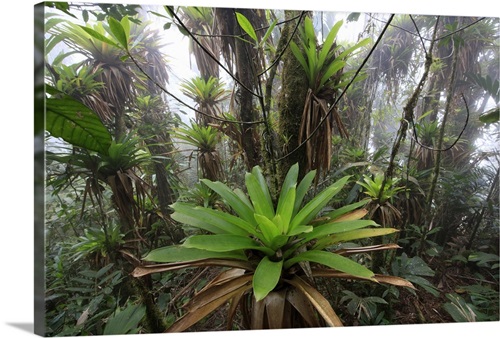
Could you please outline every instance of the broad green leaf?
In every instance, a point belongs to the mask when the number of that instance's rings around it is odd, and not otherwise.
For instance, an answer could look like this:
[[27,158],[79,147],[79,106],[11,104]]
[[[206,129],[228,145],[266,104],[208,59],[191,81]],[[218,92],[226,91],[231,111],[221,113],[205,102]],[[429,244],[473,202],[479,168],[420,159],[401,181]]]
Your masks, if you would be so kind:
[[168,246],[152,250],[142,259],[146,261],[163,263],[182,262],[186,262],[196,260],[216,258],[238,259],[244,261],[248,260],[243,251],[227,252],[213,252],[201,249],[189,248],[182,246]]
[[120,22],[123,29],[125,33],[125,36],[127,44],[125,47],[127,50],[128,43],[130,40],[130,21],[128,16],[124,16]]
[[275,251],[276,251],[279,249],[280,249],[288,243],[290,237],[286,235],[279,235],[274,237],[270,245],[271,248]]
[[331,212],[326,215],[328,217],[333,221],[343,215],[354,210],[367,204],[372,199],[365,199],[358,202],[347,205],[337,209]]
[[312,262],[324,265],[330,268],[361,278],[373,280],[374,273],[362,265],[348,258],[331,252],[316,250],[310,250],[301,253],[285,262],[284,267],[286,269],[297,263],[304,261]]
[[254,216],[259,228],[264,236],[267,242],[267,243],[271,243],[274,238],[279,235],[280,235],[278,228],[274,222],[267,217],[263,215],[259,214],[256,213]]
[[281,196],[278,203],[276,215],[280,217],[281,219],[283,229],[282,230],[283,233],[287,234],[288,232],[291,219],[292,219],[294,206],[295,202],[296,192],[295,186],[291,187],[286,194],[282,199]]
[[229,189],[226,185],[220,182],[213,182],[205,179],[200,180],[222,197],[233,210],[243,219],[255,226],[256,224],[254,217],[254,210],[234,192]]
[[102,34],[89,27],[83,26],[78,26],[81,28],[88,34],[93,37],[112,46],[119,48],[121,48],[118,44],[113,41]]
[[128,49],[128,42],[127,35],[125,32],[124,28],[120,22],[114,18],[113,17],[109,17],[108,22],[111,32],[116,39],[121,45],[123,48]]
[[296,191],[296,195],[294,209],[294,213],[292,214],[296,215],[298,211],[302,204],[303,200],[309,189],[313,181],[316,174],[316,170],[312,170],[306,174],[297,187]]
[[271,208],[273,213],[274,213],[273,204],[272,198],[270,194],[269,189],[267,182],[262,173],[262,171],[260,167],[259,166],[255,166],[252,170],[252,174],[257,180],[267,203],[270,207]]
[[480,115],[479,119],[481,122],[489,124],[492,123],[498,122],[500,119],[500,108],[498,107],[496,107],[481,115]]
[[254,29],[252,25],[248,19],[242,14],[238,12],[236,12],[236,14],[237,20],[240,26],[256,43],[257,41],[257,37]]
[[347,64],[343,61],[337,59],[331,63],[328,67],[321,79],[320,82],[320,87],[322,87],[331,77],[332,76]]
[[331,48],[334,42],[338,32],[344,21],[340,20],[333,26],[324,42],[318,58],[318,64],[322,67]]
[[398,232],[398,230],[391,228],[379,228],[373,229],[361,229],[334,234],[324,238],[320,239],[313,247],[313,249],[318,249],[320,250],[325,248],[336,243],[344,242],[359,239],[381,236]]
[[104,335],[115,335],[130,334],[134,334],[138,332],[138,327],[141,321],[144,317],[146,312],[146,308],[141,305],[130,305],[126,308],[116,313],[111,317],[107,320],[106,325],[103,332]]
[[309,67],[307,62],[306,61],[299,48],[294,41],[291,41],[290,43],[290,47],[292,52],[296,58],[302,66],[308,78],[309,83],[311,81],[310,76]]
[[82,17],[85,23],[87,23],[89,19],[89,14],[88,10],[83,10],[82,13]]
[[350,54],[357,49],[358,49],[365,46],[371,42],[371,40],[370,38],[366,38],[360,41],[356,44],[342,52],[341,54],[336,57],[339,59],[341,59],[348,56]]
[[61,138],[70,144],[106,155],[111,144],[112,136],[96,114],[86,106],[66,94],[61,94],[56,90],[48,86],[46,91],[50,94],[57,94],[61,96],[60,98],[51,97],[46,99],[46,129],[52,136]]
[[331,234],[354,230],[371,226],[378,226],[378,224],[371,220],[353,220],[355,221],[350,221],[329,223],[321,225],[315,227],[313,231],[304,236],[304,242],[307,242],[313,239],[321,239],[322,237],[331,235]]
[[341,179],[337,181],[317,195],[299,211],[293,219],[290,225],[290,230],[293,230],[296,226],[301,225],[305,225],[309,223],[319,212],[343,187],[347,182],[349,180],[349,176],[346,176]]
[[287,174],[282,184],[280,193],[279,200],[283,199],[288,192],[288,190],[292,188],[297,186],[297,182],[299,169],[298,163],[297,163],[293,165],[292,165],[287,173]]
[[258,179],[254,174],[250,173],[246,173],[245,178],[245,183],[247,187],[247,190],[253,205],[257,214],[263,215],[270,219],[271,219],[275,216],[273,205],[269,201],[266,195],[267,185],[264,190]]
[[273,262],[266,255],[259,263],[254,274],[252,283],[255,297],[257,301],[264,299],[277,285],[280,279],[283,265],[283,261]]
[[311,18],[306,16],[304,22],[304,30],[306,37],[309,41],[314,41],[312,42],[316,43],[316,36]]
[[61,23],[66,22],[66,20],[61,18],[57,18],[57,17],[55,18],[50,18],[50,19],[46,21],[45,26],[44,28],[46,33],[55,26]]
[[476,322],[476,314],[477,310],[470,304],[466,303],[466,302],[463,298],[456,294],[446,294],[446,297],[452,302],[448,302],[443,304],[443,308],[451,315],[455,322]]
[[243,202],[252,210],[253,210],[253,206],[244,191],[238,188],[236,188],[235,190],[234,188],[234,193],[238,196],[241,201],[242,202]]
[[170,216],[176,221],[202,229],[217,234],[221,234],[226,233],[245,236],[251,233],[255,233],[252,226],[243,220],[233,215],[216,210],[192,205],[187,203],[182,203],[178,202],[171,205],[175,212]]
[[313,226],[306,226],[300,225],[296,227],[291,231],[289,231],[288,236],[296,236],[305,233],[309,233],[313,231]]
[[314,88],[315,83],[316,79],[316,75],[318,74],[319,70],[317,66],[318,65],[317,60],[316,44],[315,40],[310,40],[308,45],[305,50],[307,58],[309,75],[307,76],[310,80],[309,85],[311,89]]
[[274,251],[266,247],[262,246],[257,242],[248,237],[229,234],[221,234],[219,235],[195,235],[187,238],[183,245],[185,247],[206,250],[214,252],[227,252],[241,250],[258,250],[263,252],[267,255],[274,255]]

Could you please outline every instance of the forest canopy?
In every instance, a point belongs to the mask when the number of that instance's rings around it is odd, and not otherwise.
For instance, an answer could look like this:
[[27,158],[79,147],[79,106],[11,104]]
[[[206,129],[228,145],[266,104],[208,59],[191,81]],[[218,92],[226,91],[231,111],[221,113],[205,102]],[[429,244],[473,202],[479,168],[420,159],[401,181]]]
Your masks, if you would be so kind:
[[35,83],[35,107],[35,141],[44,145],[38,179],[44,181],[43,199],[44,279],[42,335],[57,336],[396,324],[499,321],[499,64],[499,18],[264,9],[46,2],[42,7],[44,15],[34,22],[45,34],[35,69],[41,80]]

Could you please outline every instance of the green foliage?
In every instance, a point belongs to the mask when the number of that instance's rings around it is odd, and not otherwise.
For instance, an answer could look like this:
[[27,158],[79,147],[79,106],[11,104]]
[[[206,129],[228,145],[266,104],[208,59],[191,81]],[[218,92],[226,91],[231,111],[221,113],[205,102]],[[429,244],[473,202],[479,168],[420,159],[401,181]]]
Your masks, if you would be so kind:
[[[345,274],[346,278],[376,281],[374,274],[368,269],[350,258],[323,249],[332,242],[338,242],[341,238],[330,238],[335,234],[344,235],[350,239],[367,237],[375,233],[361,233],[365,228],[377,225],[371,220],[360,220],[367,212],[357,209],[365,203],[360,203],[342,208],[318,218],[324,208],[348,181],[350,177],[344,177],[328,187],[304,204],[304,198],[314,179],[314,172],[307,174],[301,182],[297,182],[299,168],[296,163],[289,171],[282,185],[278,201],[273,203],[266,180],[260,168],[256,167],[245,175],[245,183],[248,196],[238,189],[233,190],[221,182],[213,182],[205,179],[201,181],[218,194],[233,213],[179,202],[172,205],[174,212],[171,217],[180,223],[212,233],[208,235],[193,235],[187,238],[182,245],[155,249],[145,256],[144,260],[171,264],[160,265],[158,270],[151,266],[151,272],[169,270],[196,264],[220,264],[235,267],[244,267],[252,281],[251,290],[257,302],[274,296],[281,284],[297,287],[307,294],[318,292],[310,290],[311,286],[295,279],[291,280],[295,270],[311,264],[317,264]],[[205,316],[205,310],[196,307],[172,327],[174,331],[191,325]],[[323,310],[323,297],[318,294],[309,299],[324,319],[338,324],[334,310]],[[235,297],[230,290],[220,296],[221,301]],[[138,268],[135,274],[137,276],[147,273],[148,269]],[[237,285],[247,290],[247,286],[238,280]],[[206,298],[212,291],[207,291]]]
[[469,254],[468,259],[469,262],[474,262],[479,267],[485,267],[494,270],[498,270],[498,269],[500,265],[500,259],[498,255],[494,254],[479,251]]
[[500,309],[499,306],[499,292],[493,288],[491,284],[477,284],[461,286],[455,289],[462,294],[465,292],[464,296],[473,309],[478,321],[498,321]]
[[389,304],[382,298],[374,296],[360,297],[354,293],[348,290],[343,290],[342,293],[346,294],[341,298],[340,303],[347,303],[347,309],[350,314],[357,317],[363,325],[374,325],[381,324],[382,319],[385,313],[377,308],[378,304]]
[[387,180],[383,187],[384,175],[382,174],[375,174],[373,178],[371,176],[365,175],[363,177],[363,182],[356,182],[365,189],[364,193],[371,197],[373,200],[377,200],[381,204],[387,201],[391,201],[392,203],[394,197],[396,196],[398,192],[403,190],[405,188],[397,185],[400,180],[399,178],[391,178]]
[[51,96],[46,99],[46,129],[53,137],[60,137],[67,142],[73,145],[85,148],[86,149],[99,152],[106,154],[111,144],[111,135],[107,129],[96,114],[84,105],[78,101],[49,87],[47,90],[51,95],[56,95],[57,97]]
[[430,230],[423,226],[418,226],[414,224],[411,224],[406,227],[406,236],[397,241],[406,248],[410,249],[411,253],[416,255],[420,255],[424,253],[429,256],[432,257],[438,256],[442,252],[443,248],[441,247],[435,242],[431,240],[432,236],[442,230],[440,227],[436,227]]
[[47,267],[46,314],[47,335],[54,336],[102,335],[107,318],[112,315],[114,308],[119,304],[119,299],[114,293],[114,289],[121,285],[124,278],[120,270],[114,270],[115,266],[111,263],[97,270],[88,267],[84,261],[76,262],[70,258],[73,254],[71,250],[65,251],[66,249],[61,247],[58,251],[48,256]]
[[124,242],[123,238],[124,236],[120,230],[120,226],[117,224],[108,227],[106,231],[102,228],[93,229],[91,228],[84,229],[84,235],[79,237],[78,243],[74,244],[71,249],[75,252],[74,260],[78,260],[84,257],[106,258],[111,254],[117,251],[117,250]]
[[103,83],[96,80],[102,72],[102,69],[91,70],[88,66],[75,64],[67,67],[65,64],[58,65],[55,61],[52,68],[57,78],[55,82],[55,88],[61,92],[73,97],[81,97],[93,93],[102,89]]
[[212,105],[212,106],[222,102],[223,101],[228,98],[229,94],[225,87],[225,83],[221,81],[217,78],[211,76],[206,80],[201,77],[197,77],[193,78],[189,81],[185,81],[180,84],[181,90],[184,94],[192,99],[200,105],[204,107]]
[[[399,257],[397,257],[394,261],[391,266],[393,275],[401,277],[411,282],[416,285],[422,287],[426,291],[436,297],[440,296],[439,295],[439,290],[428,280],[424,277],[433,277],[435,273],[423,260],[423,259],[418,256],[410,258],[404,253]],[[416,294],[414,290],[408,289],[414,294]]]
[[211,189],[207,185],[202,182],[197,182],[192,188],[188,190],[180,196],[179,200],[187,202],[195,205],[202,206],[206,208],[213,208],[218,199],[218,195]]
[[139,332],[139,324],[145,315],[146,310],[144,306],[136,305],[128,305],[124,310],[120,309],[115,312],[112,317],[109,318],[104,329],[103,335],[136,334]]
[[177,139],[179,143],[182,143],[196,147],[198,151],[198,163],[202,173],[203,177],[215,180],[221,177],[223,171],[220,157],[217,148],[221,136],[217,129],[216,129],[211,126],[203,126],[197,123],[191,122],[191,127],[183,123],[178,127],[174,129],[171,133],[172,136]]
[[446,298],[448,298],[451,302],[444,303],[443,307],[452,317],[456,322],[475,322],[479,313],[475,307],[471,304],[466,303],[463,298],[456,294],[446,294]]
[[255,41],[257,41],[257,36],[253,27],[249,20],[242,14],[238,12],[236,12],[236,16],[238,23],[243,30]]
[[[334,79],[334,75],[340,71],[346,64],[345,58],[357,50],[367,45],[371,39],[365,39],[341,52],[336,57],[335,53],[339,50],[340,46],[335,46],[335,41],[338,32],[343,23],[342,21],[337,22],[333,27],[328,34],[319,50],[316,48],[317,40],[311,19],[305,16],[304,27],[301,31],[301,46],[304,53],[294,41],[290,42],[290,47],[294,55],[300,63],[305,72],[309,82],[309,86],[315,95],[323,86],[332,88],[338,85],[338,79]],[[340,75],[340,80],[346,76]]]
[[252,24],[242,13],[236,12],[236,18],[239,25],[248,35],[255,43],[256,47],[260,47],[264,46],[266,42],[269,38],[277,23],[277,19],[273,20],[272,22],[266,31],[262,39],[259,41],[258,37],[254,28]]

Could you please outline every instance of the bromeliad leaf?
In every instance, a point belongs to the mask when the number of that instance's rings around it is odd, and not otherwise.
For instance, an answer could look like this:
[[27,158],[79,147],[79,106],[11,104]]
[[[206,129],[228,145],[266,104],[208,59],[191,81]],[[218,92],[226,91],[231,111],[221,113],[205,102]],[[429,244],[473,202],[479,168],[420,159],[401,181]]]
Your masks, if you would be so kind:
[[313,231],[305,236],[304,237],[304,242],[307,242],[313,239],[319,239],[322,237],[337,233],[364,228],[370,226],[378,226],[378,224],[371,220],[355,220],[353,221],[349,221],[330,223],[325,224],[315,227]]
[[317,243],[312,248],[320,250],[325,248],[336,243],[350,241],[357,239],[376,237],[394,233],[399,231],[393,228],[379,228],[377,229],[360,229],[356,230],[337,233],[321,239],[317,241]]
[[248,172],[245,176],[245,181],[250,198],[257,214],[263,215],[270,219],[271,219],[275,216],[273,205],[270,199],[267,185],[263,186],[262,182],[257,175]]
[[264,252],[267,255],[274,255],[274,251],[269,248],[262,246],[257,242],[248,237],[228,234],[222,234],[220,235],[195,235],[190,237],[184,242],[183,247],[207,250],[213,252],[228,252],[242,250],[256,250]]
[[257,233],[249,223],[240,218],[227,213],[212,209],[198,206],[194,206],[190,204],[177,202],[172,205],[174,212],[171,216],[173,219],[181,223],[189,225],[217,234],[221,234],[226,233],[244,236],[248,235],[250,233],[258,237]]
[[286,269],[297,263],[304,261],[312,262],[324,265],[336,270],[350,274],[357,277],[375,281],[373,278],[374,273],[362,265],[353,261],[353,260],[331,252],[316,250],[309,250],[301,253],[285,262],[284,267]]
[[253,280],[253,284],[254,294],[257,301],[259,301],[266,297],[277,285],[280,279],[283,265],[283,261],[273,262],[266,256],[260,261],[254,274]]
[[164,263],[181,262],[185,262],[204,259],[218,258],[237,259],[245,261],[247,260],[246,256],[243,251],[225,252],[213,252],[201,249],[189,248],[182,246],[167,246],[169,247],[164,247],[153,250],[142,259],[146,261]]
[[254,211],[248,204],[241,200],[241,198],[226,185],[220,182],[213,182],[205,179],[200,180],[221,196],[227,203],[241,218],[255,226],[256,224],[254,217]]
[[273,239],[277,236],[281,234],[276,224],[271,220],[265,216],[259,214],[255,214],[254,216],[259,228],[264,236],[265,239],[267,244],[271,243]]
[[346,176],[339,180],[323,191],[315,197],[301,209],[293,219],[290,225],[290,230],[293,230],[296,226],[301,225],[305,225],[309,223],[312,219],[316,217],[319,212],[343,187],[347,182],[349,180],[349,176]]

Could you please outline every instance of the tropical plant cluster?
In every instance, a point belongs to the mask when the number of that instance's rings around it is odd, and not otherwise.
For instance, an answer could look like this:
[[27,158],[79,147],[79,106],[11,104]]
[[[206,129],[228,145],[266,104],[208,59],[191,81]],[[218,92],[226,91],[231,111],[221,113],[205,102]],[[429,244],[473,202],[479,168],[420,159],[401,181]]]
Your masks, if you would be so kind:
[[[35,132],[35,140],[44,140],[45,159],[44,250],[45,254],[44,335],[59,336],[340,326],[499,321],[499,79],[498,18],[450,17],[231,8],[217,8],[45,2],[44,114],[36,110],[34,119],[44,119]],[[169,45],[168,36],[183,37],[195,77],[183,79],[173,61],[181,45]],[[348,35],[353,25],[363,27]]]

